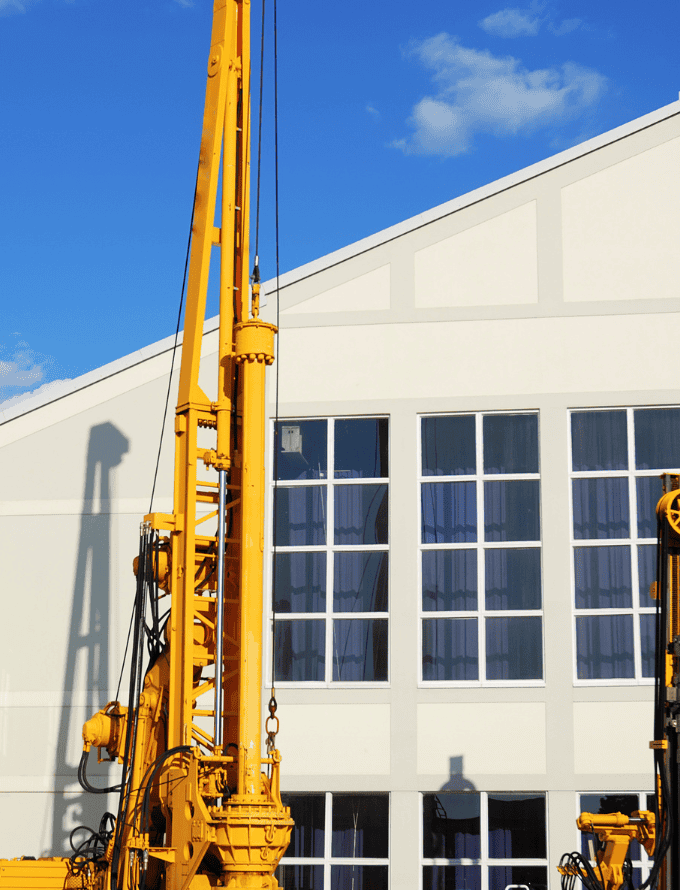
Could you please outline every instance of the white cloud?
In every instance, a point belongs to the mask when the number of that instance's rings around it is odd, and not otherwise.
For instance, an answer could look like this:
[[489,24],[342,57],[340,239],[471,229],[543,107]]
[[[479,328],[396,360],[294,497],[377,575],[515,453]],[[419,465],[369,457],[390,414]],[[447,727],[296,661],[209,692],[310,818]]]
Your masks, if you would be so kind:
[[480,27],[491,35],[506,38],[521,36],[536,36],[543,20],[530,9],[507,8],[488,16],[479,22]]
[[549,23],[548,27],[552,34],[556,36],[564,36],[583,26],[583,21],[578,18],[564,19],[559,25],[553,23]]
[[12,335],[15,339],[14,343],[8,346],[0,343],[0,399],[6,399],[17,395],[26,390],[31,389],[44,382],[47,370],[53,363],[50,357],[42,355],[32,350],[18,332],[17,332]]
[[65,379],[54,380],[43,384],[35,389],[20,393],[5,400],[0,402],[0,410],[6,410],[30,398],[46,394],[54,390],[56,396],[56,391],[62,390],[62,385],[70,382],[70,378],[63,378]]
[[606,79],[596,71],[568,62],[558,67],[529,70],[516,58],[495,56],[489,51],[463,47],[450,35],[443,33],[411,45],[408,53],[431,71],[435,89],[432,95],[423,97],[414,107],[409,123],[414,132],[393,144],[408,154],[455,156],[471,149],[475,134],[488,133],[501,137],[529,132],[573,118],[598,100],[606,86]]
[[369,104],[365,108],[366,112],[375,117],[378,118],[380,117],[380,113],[376,108]]
[[22,13],[26,12],[26,2],[21,2],[21,0],[0,0],[0,15],[4,15],[16,13]]

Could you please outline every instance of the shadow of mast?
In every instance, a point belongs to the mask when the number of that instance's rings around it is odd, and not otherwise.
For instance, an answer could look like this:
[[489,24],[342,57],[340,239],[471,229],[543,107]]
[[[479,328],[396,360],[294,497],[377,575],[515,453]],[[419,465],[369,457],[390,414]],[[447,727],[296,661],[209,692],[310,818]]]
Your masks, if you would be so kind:
[[[62,704],[60,711],[54,774],[54,795],[51,846],[53,855],[70,855],[69,835],[74,827],[84,824],[96,829],[107,806],[107,796],[87,794],[79,787],[77,777],[82,723],[107,703],[109,691],[109,642],[111,575],[112,568],[110,556],[112,475],[129,449],[129,440],[112,424],[104,423],[90,428],[78,549],[69,628],[68,652],[64,676]],[[95,785],[110,785],[109,770],[96,769],[96,756],[91,756],[88,766]]]

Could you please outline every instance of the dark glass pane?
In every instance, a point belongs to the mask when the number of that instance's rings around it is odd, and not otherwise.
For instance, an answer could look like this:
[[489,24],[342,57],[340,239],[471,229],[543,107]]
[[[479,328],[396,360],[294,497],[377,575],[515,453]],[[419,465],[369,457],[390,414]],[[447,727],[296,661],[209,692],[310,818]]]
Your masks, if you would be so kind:
[[537,473],[539,468],[538,453],[538,415],[485,415],[483,419],[484,472],[489,474],[522,473]]
[[542,619],[538,617],[491,617],[486,619],[486,674],[488,680],[529,680],[542,678]]
[[450,866],[423,866],[423,890],[481,890],[481,866],[448,865]]
[[349,545],[374,544],[388,544],[388,493],[386,484],[366,484],[335,486],[335,543]]
[[536,548],[504,549],[486,549],[485,554],[485,572],[486,608],[495,610],[506,609],[541,609],[541,575],[540,550]]
[[572,481],[573,489],[574,539],[584,539],[625,538],[629,537],[629,507],[628,482],[626,478],[604,478],[576,479]]
[[443,792],[439,794],[423,794],[423,858],[474,859],[481,856],[480,837],[480,797],[478,793],[459,793]]
[[[621,813],[630,816],[639,809],[639,799],[637,794],[612,793],[607,795],[587,794],[580,795],[580,807],[582,813],[600,814]],[[590,853],[588,841],[593,839],[595,849],[598,849],[598,840],[591,834],[584,831],[581,835],[581,850],[583,855],[590,858]],[[629,847],[629,855],[631,859],[638,859],[640,854],[639,842],[632,840]]]
[[333,626],[333,680],[350,682],[359,681],[387,681],[388,625],[387,619],[363,619],[345,620],[335,619]]
[[489,843],[489,857],[497,859],[541,859],[546,857],[546,816],[544,795],[514,794],[488,794]]
[[335,612],[387,612],[388,602],[388,554],[379,552],[336,552],[334,559],[334,592],[333,597]]
[[650,587],[656,580],[656,545],[643,545],[638,547],[638,565],[639,593],[640,605],[643,607],[655,604],[650,595]]
[[277,447],[275,462],[275,477],[280,480],[313,479],[324,479],[327,475],[327,420],[294,420],[279,422],[276,429]]
[[421,495],[422,519],[422,543],[460,543],[477,542],[477,512],[475,486],[475,482],[444,482],[442,483],[423,483]]
[[477,619],[442,619],[423,619],[422,640],[422,652],[423,680],[461,681],[478,679],[478,648]]
[[494,866],[489,868],[489,890],[504,890],[512,884],[530,890],[548,890],[547,867],[543,866],[511,865],[513,866]]
[[388,890],[388,865],[360,865],[331,865],[331,890]]
[[325,662],[325,620],[298,620],[294,621],[278,619],[275,623],[274,645],[275,653],[275,680],[280,681],[323,681]]
[[636,469],[649,469],[668,470],[680,468],[680,408],[662,408],[660,409],[642,409],[634,411],[636,463]]
[[655,636],[656,618],[655,614],[644,614],[640,616],[640,629],[641,645],[642,677],[654,677],[655,673]]
[[427,611],[465,611],[477,609],[477,555],[476,550],[461,550],[427,551],[422,552],[422,595],[423,609]]
[[571,413],[572,462],[573,471],[628,470],[627,444],[627,424],[625,411],[588,411]]
[[286,857],[324,857],[325,803],[325,796],[321,794],[306,794],[302,795],[282,794],[283,805],[291,807],[291,815],[295,823],[291,836],[291,840],[285,854]]
[[274,609],[276,613],[290,613],[321,612],[325,611],[326,593],[326,553],[278,553],[275,557],[275,580],[273,589]]
[[630,551],[627,546],[603,547],[577,547],[574,551],[575,585],[575,608],[632,608],[632,584]]
[[277,880],[281,890],[324,890],[324,869],[323,865],[302,865],[280,864],[275,873]]
[[422,467],[423,475],[473,475],[476,470],[475,437],[475,419],[473,415],[452,415],[454,416],[422,417]]
[[598,615],[596,616],[577,616],[576,621],[577,674],[578,679],[595,679],[634,678],[633,621],[632,615]]
[[484,485],[485,541],[538,541],[540,535],[539,480],[508,480],[506,481],[486,481]]
[[336,478],[376,478],[388,476],[388,418],[370,419],[360,419],[335,420],[335,467],[334,474]]
[[387,858],[389,849],[389,794],[333,794],[332,836],[332,857]]
[[324,487],[311,486],[311,487],[288,488],[284,487],[275,490],[275,517],[274,542],[275,546],[297,546],[322,545],[326,543],[326,491]]
[[663,493],[662,486],[662,480],[657,476],[636,478],[638,525],[638,537],[643,538],[657,538],[657,525],[656,506]]

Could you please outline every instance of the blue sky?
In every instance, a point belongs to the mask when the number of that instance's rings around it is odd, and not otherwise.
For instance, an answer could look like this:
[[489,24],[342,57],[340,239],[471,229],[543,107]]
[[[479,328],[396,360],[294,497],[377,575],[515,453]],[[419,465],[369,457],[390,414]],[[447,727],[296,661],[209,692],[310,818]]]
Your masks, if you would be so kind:
[[[676,100],[680,86],[680,4],[675,0],[528,3],[382,0],[341,4],[308,0],[279,0],[279,99],[281,270],[288,270]],[[85,372],[174,332],[199,144],[212,0],[0,0],[0,162],[3,171],[0,209],[0,401]],[[271,87],[268,83],[260,254],[264,278],[274,274]]]

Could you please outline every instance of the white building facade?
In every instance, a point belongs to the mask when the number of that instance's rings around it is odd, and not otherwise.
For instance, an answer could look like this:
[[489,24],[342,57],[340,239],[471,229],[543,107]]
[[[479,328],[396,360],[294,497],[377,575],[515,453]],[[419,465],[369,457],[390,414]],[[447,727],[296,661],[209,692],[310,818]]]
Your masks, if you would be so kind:
[[[647,592],[654,571],[654,510],[663,470],[680,469],[680,400],[671,348],[680,326],[680,102],[289,273],[280,282],[279,455],[270,452],[265,574],[276,621],[263,668],[276,677],[284,784],[299,826],[280,878],[285,888],[503,889],[510,884],[556,888],[558,856],[577,847],[576,812],[644,806],[652,784],[652,604]],[[78,379],[45,398],[26,401],[0,415],[0,566],[4,603],[0,673],[2,856],[60,854],[76,824],[97,825],[103,806],[80,792],[76,780],[81,722],[115,696],[134,590],[131,568],[140,518],[147,513],[171,359],[170,339]],[[172,416],[168,417],[154,509],[171,510]],[[218,346],[214,323],[207,323],[203,367],[207,392]],[[276,414],[274,375],[269,388],[270,443]],[[270,287],[269,321],[276,316]]]

